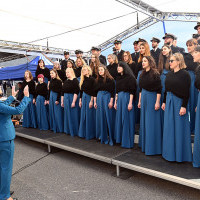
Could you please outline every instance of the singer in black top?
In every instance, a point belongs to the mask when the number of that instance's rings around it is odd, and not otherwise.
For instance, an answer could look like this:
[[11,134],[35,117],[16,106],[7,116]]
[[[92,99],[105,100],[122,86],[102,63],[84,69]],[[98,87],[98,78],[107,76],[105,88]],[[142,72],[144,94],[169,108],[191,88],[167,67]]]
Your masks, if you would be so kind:
[[194,146],[193,153],[193,167],[200,167],[200,91],[199,93],[200,89],[200,46],[196,47],[195,48],[193,54],[194,62],[197,62],[198,64],[198,66],[196,70],[195,79],[195,86],[198,90],[198,98],[196,110],[195,128]]
[[119,75],[117,76],[116,83],[116,92],[114,108],[116,109],[115,133],[115,137],[116,143],[121,143],[121,146],[125,148],[132,148],[134,145],[135,123],[135,114],[134,110],[135,108],[134,97],[137,89],[136,80],[130,68],[126,63],[121,61],[118,66],[117,70]]
[[132,71],[135,77],[137,76],[137,67],[135,63],[132,59],[131,55],[129,51],[125,51],[123,55],[123,59],[122,60],[127,63],[130,68]]
[[64,70],[61,70],[61,67],[59,62],[57,61],[55,61],[54,64],[53,70],[54,69],[57,71],[58,75],[62,82],[64,82],[66,79],[66,75]]
[[91,55],[91,60],[90,67],[92,71],[92,75],[95,79],[96,78],[98,73],[98,69],[100,65],[100,63],[99,59],[97,55]]
[[36,87],[36,108],[37,120],[38,128],[41,130],[49,130],[49,115],[47,106],[48,100],[48,92],[47,85],[44,81],[44,76],[41,74],[39,74],[37,78],[38,78],[38,83]]
[[85,138],[87,140],[94,138],[95,138],[96,134],[95,135],[96,127],[96,112],[93,106],[93,103],[95,94],[94,90],[95,84],[95,80],[93,76],[92,78],[92,71],[90,67],[86,65],[82,67],[80,85],[80,90],[81,88],[80,95],[79,105],[81,108],[81,115],[80,119],[79,134],[78,132],[79,137]]
[[164,119],[163,142],[163,152],[162,154],[165,159],[169,161],[173,161],[182,162],[186,161],[191,162],[192,160],[191,138],[190,133],[190,128],[188,112],[187,105],[188,105],[189,93],[191,81],[189,73],[185,70],[186,66],[182,54],[178,53],[174,53],[170,58],[170,67],[172,71],[167,74],[165,82],[165,93],[162,108],[165,112]]
[[117,69],[118,65],[118,61],[117,56],[113,54],[109,54],[107,58],[109,65],[108,64],[107,68],[110,74],[114,79],[115,81],[116,79],[118,74]]
[[96,81],[95,92],[96,94],[94,98],[94,106],[96,110],[96,138],[100,138],[102,143],[113,145],[114,127],[114,123],[115,117],[113,107],[113,101],[115,93],[115,83],[113,78],[109,73],[106,67],[102,65],[100,65],[99,70]]
[[75,76],[74,70],[71,68],[67,68],[66,70],[66,74],[67,80],[65,80],[64,85],[63,83],[62,89],[61,106],[64,107],[64,132],[67,134],[71,134],[69,135],[74,136],[78,135],[79,123],[80,116],[79,113],[79,101],[78,97],[79,91],[79,82]]
[[191,81],[190,91],[189,106],[190,121],[190,125],[191,133],[194,133],[195,127],[195,114],[196,116],[195,109],[197,104],[198,96],[198,91],[196,87],[195,89],[195,72],[198,64],[193,61],[193,57],[192,55],[194,52],[194,50],[197,45],[198,44],[196,39],[191,39],[187,41],[186,44],[188,51],[188,53],[185,53],[183,54],[184,56],[185,63],[187,67],[186,69],[190,75]]
[[162,152],[162,129],[161,124],[160,105],[161,91],[162,89],[160,75],[157,69],[156,68],[156,64],[154,58],[151,56],[144,56],[142,62],[143,70],[140,76],[139,81],[140,92],[139,97],[138,108],[141,108],[140,117],[140,127],[139,144],[140,148],[141,146],[142,152],[145,152],[145,155],[154,155],[161,154]]
[[50,71],[51,79],[49,86],[49,117],[50,129],[54,131],[55,133],[58,132],[63,132],[63,125],[64,127],[63,120],[63,109],[61,106],[61,98],[60,100],[62,89],[62,82],[58,76],[57,71],[54,69],[53,69]]
[[43,74],[44,76],[45,83],[49,85],[51,77],[50,78],[50,73],[49,69],[45,67],[45,64],[43,60],[41,58],[38,62],[37,69],[35,73],[35,75],[36,79],[39,74]]
[[83,66],[86,65],[85,61],[81,58],[77,58],[76,63],[75,61],[76,69],[74,71],[76,76],[79,81],[80,81],[81,71]]
[[30,71],[28,70],[25,71],[24,79],[25,79],[22,84],[22,90],[24,90],[25,86],[28,85],[29,89],[29,94],[30,92],[29,98],[31,98],[31,101],[25,110],[24,109],[23,116],[23,124],[22,122],[23,127],[29,128],[37,128],[36,108],[35,105],[35,82],[33,81],[33,77]]

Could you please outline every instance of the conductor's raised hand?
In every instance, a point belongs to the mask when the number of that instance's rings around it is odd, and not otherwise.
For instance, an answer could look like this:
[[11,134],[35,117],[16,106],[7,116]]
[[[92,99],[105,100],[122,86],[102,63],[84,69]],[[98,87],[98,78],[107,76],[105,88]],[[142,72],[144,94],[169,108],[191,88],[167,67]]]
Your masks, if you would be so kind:
[[24,96],[29,97],[29,88],[27,84],[24,89]]
[[12,86],[12,96],[15,97],[16,97],[17,94],[19,90],[15,91],[15,86]]

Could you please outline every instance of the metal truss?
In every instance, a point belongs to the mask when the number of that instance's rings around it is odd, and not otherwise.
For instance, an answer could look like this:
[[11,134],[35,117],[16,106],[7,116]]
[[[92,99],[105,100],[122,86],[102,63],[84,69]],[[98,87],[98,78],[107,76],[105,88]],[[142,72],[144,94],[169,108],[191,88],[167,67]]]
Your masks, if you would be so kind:
[[135,25],[124,31],[118,34],[101,44],[98,46],[103,50],[105,50],[113,46],[113,42],[117,39],[124,40],[133,35],[152,25],[160,21],[162,22],[167,21],[171,21],[190,22],[195,22],[200,21],[200,13],[196,13],[178,12],[163,12],[149,5],[142,1],[138,0],[115,0],[118,2],[142,13],[148,16],[150,16],[145,20],[141,21],[138,25]]
[[61,56],[63,57],[64,50],[65,51],[69,51],[70,55],[75,55],[75,52],[71,50],[68,50],[60,48],[49,47],[37,45],[33,44],[16,42],[10,41],[0,40],[0,52],[14,53],[18,54],[31,55],[38,55],[39,53],[43,53],[47,54],[53,58],[61,58]]
[[103,50],[105,50],[111,47],[112,45],[113,47],[113,42],[117,39],[124,40],[139,32],[156,23],[158,22],[150,17],[146,19],[141,22],[137,25],[135,25],[131,27],[117,35],[111,38],[105,42],[98,46],[99,47]]

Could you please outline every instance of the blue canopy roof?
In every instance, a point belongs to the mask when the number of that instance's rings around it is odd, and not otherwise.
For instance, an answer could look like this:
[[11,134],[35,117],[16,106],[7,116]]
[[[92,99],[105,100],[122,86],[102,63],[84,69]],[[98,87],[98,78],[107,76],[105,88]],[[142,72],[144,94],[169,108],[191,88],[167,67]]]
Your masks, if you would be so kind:
[[54,68],[53,67],[53,64],[45,57],[42,55],[40,56],[38,56],[34,59],[28,63],[16,66],[5,67],[5,68],[0,69],[0,80],[9,80],[22,79],[24,78],[24,74],[26,70],[30,70],[33,76],[34,77],[35,77],[35,73],[37,68],[38,62],[40,59],[44,60],[45,66],[46,67],[50,69]]

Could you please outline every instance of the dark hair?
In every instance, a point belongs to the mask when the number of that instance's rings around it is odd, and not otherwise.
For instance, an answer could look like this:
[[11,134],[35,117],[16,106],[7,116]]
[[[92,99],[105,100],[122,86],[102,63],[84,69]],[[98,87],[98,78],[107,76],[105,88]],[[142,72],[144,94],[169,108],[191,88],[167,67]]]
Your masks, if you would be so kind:
[[[151,76],[158,75],[160,74],[157,68],[156,69],[156,64],[154,58],[151,56],[144,56],[143,59],[146,58],[148,60],[149,66],[151,70],[150,69],[150,74]],[[143,69],[141,75],[142,76],[146,71],[147,70]]]
[[76,69],[76,68],[73,61],[72,60],[68,60],[67,63],[71,63],[72,64],[72,68],[75,69]]
[[192,39],[187,40],[186,45],[190,44],[197,45],[198,45],[197,39],[192,38]]
[[118,64],[119,66],[123,68],[123,74],[125,75],[129,75],[135,78],[135,77],[132,71],[128,65],[128,64],[122,61],[121,60]]
[[97,75],[98,73],[98,67],[100,66],[100,62],[98,57],[96,56],[98,55],[92,55],[95,56],[95,60],[94,64],[91,60],[90,66],[92,70],[93,73]]
[[[158,69],[158,70],[160,74],[161,74],[163,70],[164,60],[164,55],[162,54],[162,50],[159,56]],[[168,47],[166,48],[170,49],[169,55],[166,60],[165,65],[165,69],[170,70],[169,61],[170,58],[172,54],[171,47],[169,45],[165,44],[164,46],[163,44],[161,51],[163,48],[164,47]]]
[[[110,79],[113,80],[113,78],[110,74],[107,68],[105,68],[107,67],[101,64],[99,67],[100,69],[100,67],[104,68],[105,72],[104,70],[104,79],[103,81],[105,84],[106,80],[106,79]],[[98,82],[100,76],[99,73],[97,75],[96,82]]]
[[37,70],[41,69],[40,68],[39,63],[42,61],[45,68],[45,64],[43,59],[39,59],[38,61]]

